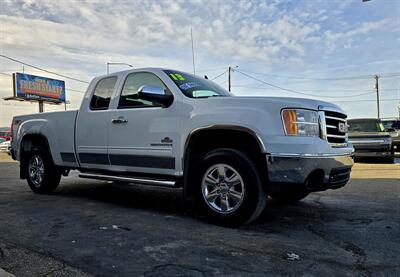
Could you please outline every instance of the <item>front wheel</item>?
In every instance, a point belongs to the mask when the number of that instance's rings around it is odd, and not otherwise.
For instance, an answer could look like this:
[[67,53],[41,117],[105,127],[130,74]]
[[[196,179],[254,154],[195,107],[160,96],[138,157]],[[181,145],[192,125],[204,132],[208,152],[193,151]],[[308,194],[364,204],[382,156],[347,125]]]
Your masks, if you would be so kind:
[[44,193],[42,194],[50,193],[56,189],[60,182],[61,177],[61,173],[56,167],[52,161],[49,152],[40,147],[38,147],[29,152],[27,159],[27,167],[26,165],[27,175],[26,173],[28,183],[32,191],[36,193]]
[[203,156],[196,180],[196,201],[207,218],[214,223],[227,226],[236,226],[250,222],[256,219],[261,213],[265,206],[267,197],[262,186],[262,182],[256,165],[246,154],[238,150],[232,149],[215,149]]
[[384,159],[385,164],[386,163],[393,164],[395,160],[395,157],[394,152],[392,155]]

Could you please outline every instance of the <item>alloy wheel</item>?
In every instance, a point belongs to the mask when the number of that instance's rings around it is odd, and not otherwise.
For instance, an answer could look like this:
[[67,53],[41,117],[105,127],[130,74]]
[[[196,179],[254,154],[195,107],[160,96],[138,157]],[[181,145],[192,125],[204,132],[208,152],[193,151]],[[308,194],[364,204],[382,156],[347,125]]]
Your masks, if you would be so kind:
[[244,183],[240,174],[232,167],[226,164],[215,164],[206,170],[202,180],[201,188],[203,197],[208,206],[215,211],[219,213],[226,214],[234,212],[235,210],[239,208],[243,201],[245,193]]

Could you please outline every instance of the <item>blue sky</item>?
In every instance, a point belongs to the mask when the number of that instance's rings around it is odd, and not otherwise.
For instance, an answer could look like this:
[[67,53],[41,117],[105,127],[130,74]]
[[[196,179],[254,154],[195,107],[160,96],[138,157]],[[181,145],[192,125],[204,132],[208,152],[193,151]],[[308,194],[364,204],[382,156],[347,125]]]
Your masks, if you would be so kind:
[[[364,3],[360,0],[348,1],[306,0],[292,1],[207,1],[203,0],[175,1],[72,1],[32,0],[16,1],[2,0],[0,4],[0,53],[39,66],[81,79],[88,80],[106,72],[106,62],[126,62],[137,67],[160,66],[192,72],[190,36],[190,28],[193,28],[196,58],[197,74],[206,74],[212,78],[224,72],[229,65],[238,66],[238,70],[265,81],[285,88],[316,96],[305,96],[334,102],[342,106],[351,117],[372,117],[376,115],[373,74],[380,74],[381,99],[400,99],[400,76],[391,76],[387,73],[400,73],[400,0],[374,0]],[[233,92],[238,95],[254,95],[298,97],[302,95],[276,89],[249,78],[236,71],[233,75]],[[0,100],[1,117],[0,125],[8,126],[12,115],[37,112],[36,104],[7,102]],[[68,89],[84,91],[87,85],[66,79],[67,97],[71,102],[68,108],[78,108],[82,94]],[[381,101],[382,116],[397,116],[397,100]],[[0,58],[0,72],[7,74],[23,70],[21,65]],[[0,98],[11,95],[11,81],[9,76],[0,74]],[[227,73],[214,80],[226,87]],[[25,68],[25,72],[53,77],[48,74]],[[63,109],[61,106],[46,106],[47,110]],[[361,78],[330,80],[350,76],[361,76]],[[124,67],[113,66],[111,70],[124,70]],[[364,94],[357,97],[350,96]]]

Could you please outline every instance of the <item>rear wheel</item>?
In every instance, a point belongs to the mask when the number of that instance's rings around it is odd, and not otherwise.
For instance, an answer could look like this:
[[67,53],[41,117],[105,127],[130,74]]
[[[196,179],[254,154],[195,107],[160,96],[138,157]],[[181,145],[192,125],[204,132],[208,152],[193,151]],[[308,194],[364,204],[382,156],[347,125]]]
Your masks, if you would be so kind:
[[59,184],[61,177],[61,173],[53,163],[49,153],[41,147],[36,147],[31,151],[30,151],[27,157],[27,167],[26,165],[27,175],[26,173],[28,183],[31,189],[36,193],[44,193],[42,194],[50,193],[56,189]]
[[202,158],[196,179],[196,201],[207,218],[214,223],[227,226],[235,226],[250,222],[254,220],[260,215],[264,208],[266,203],[267,197],[262,186],[262,182],[255,164],[245,153],[234,149],[217,149],[209,152]]

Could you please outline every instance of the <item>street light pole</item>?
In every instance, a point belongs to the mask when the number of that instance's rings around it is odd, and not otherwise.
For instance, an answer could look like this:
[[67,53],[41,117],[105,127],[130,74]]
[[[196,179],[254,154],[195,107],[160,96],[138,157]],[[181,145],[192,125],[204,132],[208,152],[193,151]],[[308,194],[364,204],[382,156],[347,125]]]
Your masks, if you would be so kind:
[[109,74],[109,66],[112,65],[125,65],[130,67],[134,67],[130,64],[121,62],[107,62],[107,74]]

